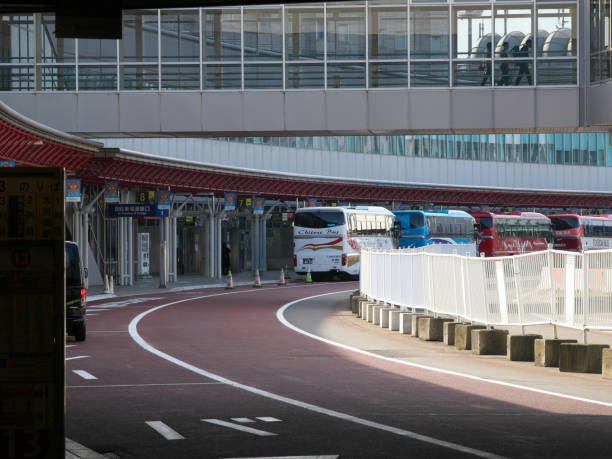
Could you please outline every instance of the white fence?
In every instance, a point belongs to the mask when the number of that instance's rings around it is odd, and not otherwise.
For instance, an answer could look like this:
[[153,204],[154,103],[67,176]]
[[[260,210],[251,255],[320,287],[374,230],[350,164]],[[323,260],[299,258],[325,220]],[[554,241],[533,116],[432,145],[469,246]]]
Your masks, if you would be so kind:
[[422,308],[437,314],[451,315],[461,319],[491,325],[515,325],[554,324],[579,329],[612,329],[612,249],[579,253],[550,250],[508,257],[486,258],[469,257],[451,254],[441,254],[409,249],[401,250],[361,250],[360,292],[370,298],[402,307]]

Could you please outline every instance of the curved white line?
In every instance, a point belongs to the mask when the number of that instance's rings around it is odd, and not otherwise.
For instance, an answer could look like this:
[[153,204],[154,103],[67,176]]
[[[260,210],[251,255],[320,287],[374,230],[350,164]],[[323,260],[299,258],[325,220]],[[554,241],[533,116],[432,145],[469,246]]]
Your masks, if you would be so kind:
[[[184,299],[157,306],[141,313],[132,320],[129,325],[129,333],[133,340],[145,350],[176,365],[202,376],[239,389],[277,401],[325,415],[398,435],[427,443],[480,457],[492,459],[501,459],[501,456],[430,437],[413,432],[386,425],[315,405],[279,395],[237,382],[215,374],[180,360],[155,348],[148,343],[139,335],[137,327],[140,320],[151,313],[163,308],[177,304],[212,297],[244,293],[252,293],[270,290],[270,289],[241,292],[234,292],[214,294]],[[297,302],[297,300],[282,307],[280,311]],[[308,298],[314,298],[322,295],[316,295]],[[283,290],[288,287],[278,287]]]
[[457,376],[479,381],[538,393],[577,401],[599,405],[607,407],[612,407],[612,403],[569,395],[506,382],[502,381],[439,368],[429,366],[397,359],[380,355],[344,344],[329,340],[320,336],[312,334],[293,325],[284,316],[284,312],[290,307],[300,302],[324,296],[341,293],[346,293],[350,290],[316,295],[291,302],[286,304],[277,311],[277,319],[287,327],[297,332],[319,341],[348,350],[379,359],[440,373]]

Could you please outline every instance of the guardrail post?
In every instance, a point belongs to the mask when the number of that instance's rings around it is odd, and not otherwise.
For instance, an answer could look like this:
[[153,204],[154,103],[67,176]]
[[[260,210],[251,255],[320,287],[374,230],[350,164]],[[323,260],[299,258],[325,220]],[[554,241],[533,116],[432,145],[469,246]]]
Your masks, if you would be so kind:
[[520,274],[520,270],[516,262],[516,258],[512,257],[513,270],[515,279],[514,280],[517,296],[517,303],[519,316],[519,320],[521,324],[521,334],[525,336],[524,313],[523,315],[521,296],[521,289],[519,284]]
[[554,254],[550,247],[547,251],[549,270],[550,299],[551,317],[553,324],[553,338],[556,339],[558,338],[557,331],[557,316],[556,295],[556,291],[554,279]]
[[586,327],[587,323],[587,314],[589,306],[589,287],[588,283],[589,279],[588,272],[589,265],[588,261],[589,257],[588,251],[585,251],[582,256],[583,280],[583,344],[587,344],[587,331]]

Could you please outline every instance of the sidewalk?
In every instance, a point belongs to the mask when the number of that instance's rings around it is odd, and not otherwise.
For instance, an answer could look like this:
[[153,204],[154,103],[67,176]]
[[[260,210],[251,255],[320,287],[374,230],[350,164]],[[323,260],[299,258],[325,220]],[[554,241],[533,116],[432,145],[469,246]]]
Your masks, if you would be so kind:
[[[159,288],[159,277],[157,276],[146,279],[137,279],[132,286],[125,286],[115,285],[113,294],[104,293],[104,285],[90,286],[87,291],[87,297],[88,301],[94,301],[109,298],[148,294],[156,293],[173,292],[209,288],[225,287],[227,284],[227,276],[217,279],[208,278],[198,274],[187,274],[185,275],[179,275],[177,282],[172,283],[168,283],[166,288]],[[232,275],[234,286],[251,285],[254,283],[255,277],[251,272],[245,272]],[[262,284],[271,284],[278,283],[280,279],[280,270],[260,272],[260,279]],[[305,276],[289,271],[290,278],[285,282],[292,282],[296,280],[304,280]]]

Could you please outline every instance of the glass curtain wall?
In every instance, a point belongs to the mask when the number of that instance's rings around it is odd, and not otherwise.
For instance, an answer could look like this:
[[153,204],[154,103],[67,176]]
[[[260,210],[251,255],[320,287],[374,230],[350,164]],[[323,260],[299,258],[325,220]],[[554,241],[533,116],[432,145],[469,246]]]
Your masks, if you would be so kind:
[[[54,15],[0,15],[0,91],[112,91],[358,89],[442,87],[458,86],[489,87],[548,85],[576,86],[577,82],[577,1],[545,0],[356,0],[343,2],[213,8],[129,10],[123,13],[123,40],[56,39],[54,35]],[[590,0],[591,15],[590,23],[591,81],[610,79],[610,0]]]
[[610,21],[610,0],[590,0],[590,51],[591,55],[590,66],[590,78],[591,82],[605,81],[611,79],[611,53],[610,42],[611,38]]

